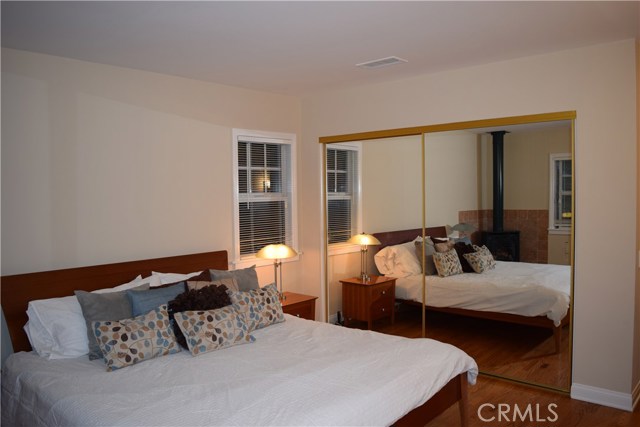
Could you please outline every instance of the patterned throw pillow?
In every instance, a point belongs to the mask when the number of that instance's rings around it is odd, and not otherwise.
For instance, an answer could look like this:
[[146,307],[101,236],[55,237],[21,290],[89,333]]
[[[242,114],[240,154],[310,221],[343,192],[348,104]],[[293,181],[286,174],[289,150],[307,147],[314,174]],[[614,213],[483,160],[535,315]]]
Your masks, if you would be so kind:
[[241,313],[245,314],[250,333],[256,329],[260,329],[275,323],[279,323],[285,320],[275,282],[262,288],[244,292],[229,292],[233,306]]
[[481,273],[496,266],[492,256],[488,256],[484,253],[480,252],[474,252],[472,253],[468,253],[463,255],[466,260],[476,273]]
[[496,264],[493,255],[488,248],[484,245],[482,247],[476,246],[478,245],[473,245],[474,250],[479,253],[483,254],[487,257],[490,258],[490,267],[488,268],[494,268]]
[[434,262],[439,276],[444,277],[463,273],[462,267],[455,249],[452,249],[447,252],[442,253],[437,251],[434,255]]
[[202,311],[187,311],[175,313],[175,320],[185,336],[189,349],[193,356],[241,344],[254,342],[255,338],[249,333],[244,314],[238,312],[235,308],[229,306],[212,310]]
[[108,372],[157,357],[181,351],[171,328],[166,304],[153,310],[135,318],[116,321],[95,321],[92,325],[95,338],[103,354]]

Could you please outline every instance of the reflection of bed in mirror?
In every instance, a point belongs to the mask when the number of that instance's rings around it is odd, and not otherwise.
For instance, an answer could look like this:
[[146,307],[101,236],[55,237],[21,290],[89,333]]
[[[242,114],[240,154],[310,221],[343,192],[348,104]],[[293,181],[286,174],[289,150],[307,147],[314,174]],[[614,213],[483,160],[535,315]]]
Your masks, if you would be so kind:
[[[560,348],[562,326],[569,323],[569,313],[571,270],[570,266],[496,261],[495,268],[480,273],[465,273],[444,277],[433,275],[426,275],[426,304],[428,310],[551,329],[554,337],[556,353]],[[396,276],[396,299],[402,302],[421,305],[422,297],[422,273],[406,268],[399,274],[387,274]],[[373,235],[382,243],[377,248],[379,252],[391,246],[410,243],[418,236],[422,236],[422,229],[414,229],[391,232],[377,233]],[[446,238],[446,227],[432,227],[426,229],[426,235],[435,238]],[[408,244],[409,254],[413,248]]]

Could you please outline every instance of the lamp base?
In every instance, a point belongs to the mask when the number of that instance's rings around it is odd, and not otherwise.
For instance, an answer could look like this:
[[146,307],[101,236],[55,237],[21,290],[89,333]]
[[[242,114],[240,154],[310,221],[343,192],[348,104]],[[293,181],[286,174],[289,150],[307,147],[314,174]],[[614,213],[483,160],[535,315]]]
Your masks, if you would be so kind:
[[278,295],[279,295],[279,299],[281,302],[286,300],[286,296],[283,292],[279,292]]
[[362,282],[365,283],[369,281],[370,280],[370,276],[369,275],[365,273],[361,273],[360,277],[359,277]]

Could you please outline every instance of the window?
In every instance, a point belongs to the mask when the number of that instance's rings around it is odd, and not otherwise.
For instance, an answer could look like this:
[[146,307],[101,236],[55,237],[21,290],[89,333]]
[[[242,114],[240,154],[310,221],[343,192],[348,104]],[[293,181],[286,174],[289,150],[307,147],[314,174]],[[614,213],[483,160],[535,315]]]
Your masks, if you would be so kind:
[[571,154],[567,153],[560,154],[550,154],[550,194],[549,217],[549,229],[565,232],[570,231],[572,220],[572,167]]
[[268,244],[284,243],[292,247],[297,248],[295,191],[294,193],[295,171],[293,160],[295,156],[295,135],[278,135],[261,132],[234,130],[234,180],[236,205],[235,214],[235,260],[237,265],[244,260],[255,263],[255,253]]
[[359,146],[343,146],[339,148],[332,146],[327,148],[327,175],[326,179],[327,193],[328,244],[346,243],[350,237],[358,232],[360,220],[359,201],[359,193],[360,181],[358,164]]

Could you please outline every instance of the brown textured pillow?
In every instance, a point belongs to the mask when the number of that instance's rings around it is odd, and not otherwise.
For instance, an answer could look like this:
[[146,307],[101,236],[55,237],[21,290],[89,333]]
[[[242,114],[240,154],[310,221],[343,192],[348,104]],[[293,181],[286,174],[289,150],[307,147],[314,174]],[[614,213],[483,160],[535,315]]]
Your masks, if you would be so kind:
[[227,287],[223,285],[211,285],[196,289],[191,289],[179,295],[173,300],[168,302],[168,309],[174,332],[176,339],[181,346],[187,349],[188,347],[186,340],[181,330],[176,323],[174,319],[174,314],[178,312],[211,310],[227,306],[231,304],[231,300],[227,292]]
[[463,255],[476,252],[472,245],[467,244],[463,242],[458,242],[454,244],[454,248],[459,258],[462,268],[463,272],[475,272],[475,271],[468,261]]
[[454,246],[454,242],[452,241],[446,241],[442,242],[435,240],[434,242],[436,251],[440,253],[445,253],[450,251]]
[[189,290],[194,289],[200,289],[207,286],[214,285],[222,285],[226,286],[228,290],[234,292],[239,290],[238,284],[236,278],[224,278],[224,279],[209,281],[201,281],[187,280],[187,287]]

